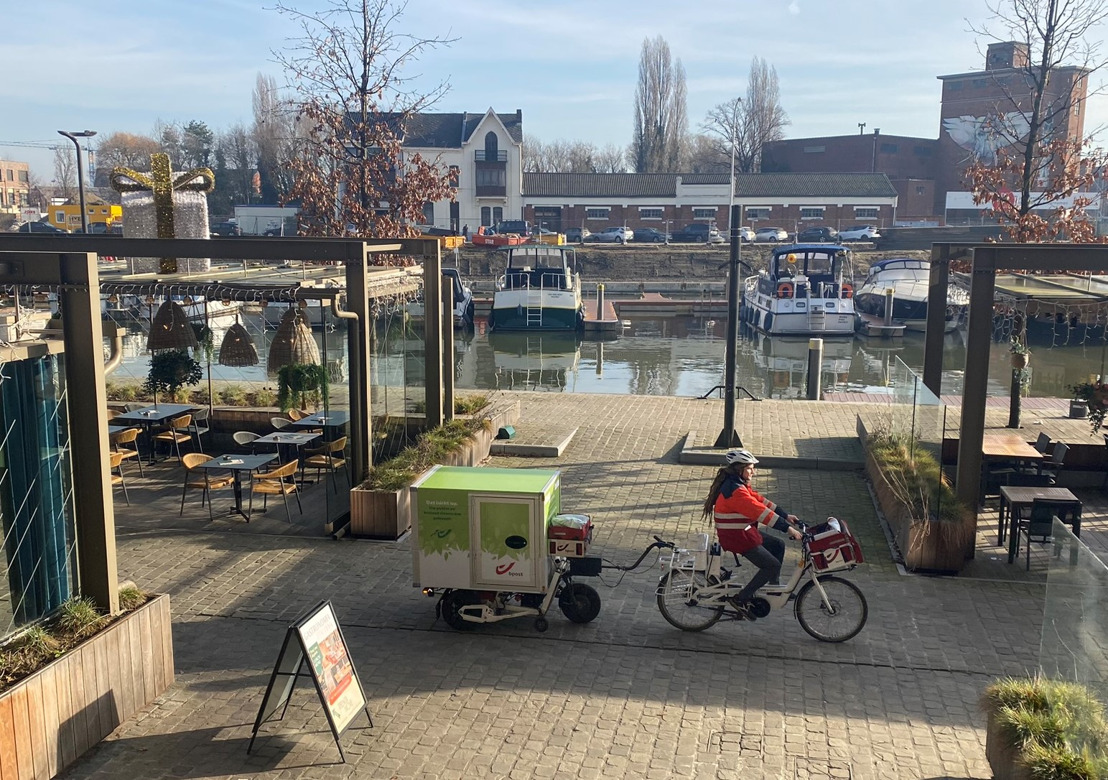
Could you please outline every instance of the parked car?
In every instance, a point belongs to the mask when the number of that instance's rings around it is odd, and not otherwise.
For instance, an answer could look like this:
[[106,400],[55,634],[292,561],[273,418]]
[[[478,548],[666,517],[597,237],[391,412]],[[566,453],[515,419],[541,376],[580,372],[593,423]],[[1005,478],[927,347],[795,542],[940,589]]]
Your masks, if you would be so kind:
[[816,243],[833,242],[838,239],[838,233],[834,228],[823,226],[811,227],[799,232],[797,238],[797,243]]
[[844,241],[871,241],[881,237],[878,228],[872,225],[857,225],[846,228],[839,232],[839,240]]
[[241,228],[236,222],[219,222],[211,227],[210,232],[212,236],[241,236],[242,232]]
[[742,242],[752,242],[756,240],[755,233],[751,228],[745,226],[739,227],[739,237]]
[[44,222],[27,222],[19,226],[16,232],[25,233],[56,234],[67,234],[66,231],[59,229],[48,223]]
[[776,227],[761,227],[756,231],[754,240],[757,242],[782,242],[788,240],[788,233],[783,229]]
[[580,228],[571,227],[566,230],[565,233],[567,243],[579,243],[588,240],[591,235],[591,231],[584,227]]
[[634,233],[630,228],[623,226],[611,226],[597,233],[593,233],[588,239],[590,242],[611,243],[623,244],[634,240]]
[[681,243],[724,243],[725,239],[716,227],[703,222],[689,224],[672,234],[671,241]]
[[634,242],[651,243],[665,243],[671,239],[668,234],[653,228],[638,228],[633,231]]

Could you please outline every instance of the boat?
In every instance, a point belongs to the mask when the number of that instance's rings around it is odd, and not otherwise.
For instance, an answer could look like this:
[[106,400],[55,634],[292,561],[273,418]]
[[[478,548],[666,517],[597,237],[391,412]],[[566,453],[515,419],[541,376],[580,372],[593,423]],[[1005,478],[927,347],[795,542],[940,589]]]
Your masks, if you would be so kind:
[[855,326],[852,270],[849,248],[832,244],[795,244],[774,249],[767,268],[745,279],[740,310],[740,320],[769,335],[824,336],[853,336]]
[[[809,367],[810,344],[808,339],[780,337],[771,337],[756,331],[750,340],[752,360],[755,366],[764,372],[765,387],[762,395],[774,398],[803,398]],[[828,389],[839,387],[848,382],[856,348],[855,341],[834,339],[824,342],[821,369],[821,386]]]
[[[893,305],[892,318],[895,323],[904,325],[907,330],[925,332],[926,326],[930,268],[930,261],[910,258],[890,258],[873,263],[864,282],[856,292],[854,299],[857,312],[884,320],[886,312],[886,294],[889,289],[893,290]],[[964,320],[969,301],[968,293],[957,286],[948,286],[944,332],[953,331]]]
[[496,386],[503,390],[554,391],[572,391],[575,384],[580,357],[580,340],[575,332],[493,332],[488,335],[488,342],[491,347],[495,366]]
[[[474,322],[475,301],[470,286],[463,283],[458,270],[454,268],[441,268],[442,276],[452,279],[454,309],[453,322],[455,328],[472,327]],[[424,316],[424,301],[421,299],[407,304],[407,312],[413,320],[422,320]]]
[[514,330],[518,331],[539,330],[574,331],[583,327],[584,317],[580,280],[576,270],[575,250],[571,247],[540,244],[527,244],[502,250],[506,256],[505,273],[498,278],[489,320],[489,330]]
[[527,243],[527,237],[515,234],[503,233],[497,233],[488,228],[481,226],[476,233],[471,236],[470,243],[475,246],[481,246],[494,248],[498,248],[519,246]]

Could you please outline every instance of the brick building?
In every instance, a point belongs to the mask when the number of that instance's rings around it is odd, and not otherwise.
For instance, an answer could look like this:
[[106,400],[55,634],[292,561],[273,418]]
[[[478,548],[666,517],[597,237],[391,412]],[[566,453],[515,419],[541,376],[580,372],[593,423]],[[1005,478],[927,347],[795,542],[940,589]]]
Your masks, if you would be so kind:
[[24,162],[0,160],[0,213],[19,214],[20,210],[29,204],[29,164]]

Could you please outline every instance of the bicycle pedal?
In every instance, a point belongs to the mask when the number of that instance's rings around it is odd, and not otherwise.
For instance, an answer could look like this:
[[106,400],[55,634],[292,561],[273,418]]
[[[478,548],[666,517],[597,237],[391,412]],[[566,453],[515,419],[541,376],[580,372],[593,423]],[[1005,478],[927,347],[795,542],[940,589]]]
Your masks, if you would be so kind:
[[733,573],[729,570],[721,567],[720,570],[720,581],[726,581],[730,579]]

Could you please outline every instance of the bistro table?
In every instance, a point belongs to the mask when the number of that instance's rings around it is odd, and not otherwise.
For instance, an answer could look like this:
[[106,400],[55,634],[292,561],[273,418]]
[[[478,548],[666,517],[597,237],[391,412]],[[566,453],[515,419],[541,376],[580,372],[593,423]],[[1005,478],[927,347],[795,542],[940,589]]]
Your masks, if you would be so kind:
[[256,470],[278,458],[277,452],[260,455],[227,454],[216,457],[196,467],[205,470],[228,470],[232,472],[234,480],[233,484],[235,503],[229,513],[236,513],[242,516],[249,522],[252,509],[252,495],[249,509],[244,510],[242,503],[242,478],[244,474],[251,475]]
[[108,425],[108,431],[109,437],[117,434],[129,429],[131,426]]
[[132,411],[120,414],[113,418],[113,423],[125,422],[137,424],[143,427],[147,439],[150,446],[150,463],[155,464],[155,449],[152,432],[154,427],[193,411],[195,407],[190,405],[176,404],[158,404]]
[[253,441],[252,445],[275,445],[279,456],[279,462],[283,464],[295,458],[299,460],[299,448],[319,437],[319,433],[312,432],[300,433],[278,431],[261,437]]
[[324,433],[323,441],[332,441],[342,436],[342,430],[349,423],[350,417],[349,412],[341,410],[330,410],[328,411],[321,411],[292,423],[292,428],[305,429],[322,429]]
[[1025,461],[1030,462],[1043,460],[1044,454],[1026,441],[1017,433],[986,433],[983,438],[982,446],[983,462],[979,503],[984,504],[988,472],[987,465],[989,461]]
[[1013,563],[1015,556],[1016,545],[1018,541],[1018,525],[1021,509],[1030,509],[1035,499],[1041,499],[1067,503],[1071,505],[1072,516],[1068,522],[1072,526],[1074,535],[1079,538],[1081,518],[1082,503],[1068,488],[1056,487],[1000,486],[1001,501],[999,511],[998,546],[1004,546],[1007,513],[1008,549],[1008,562]]

